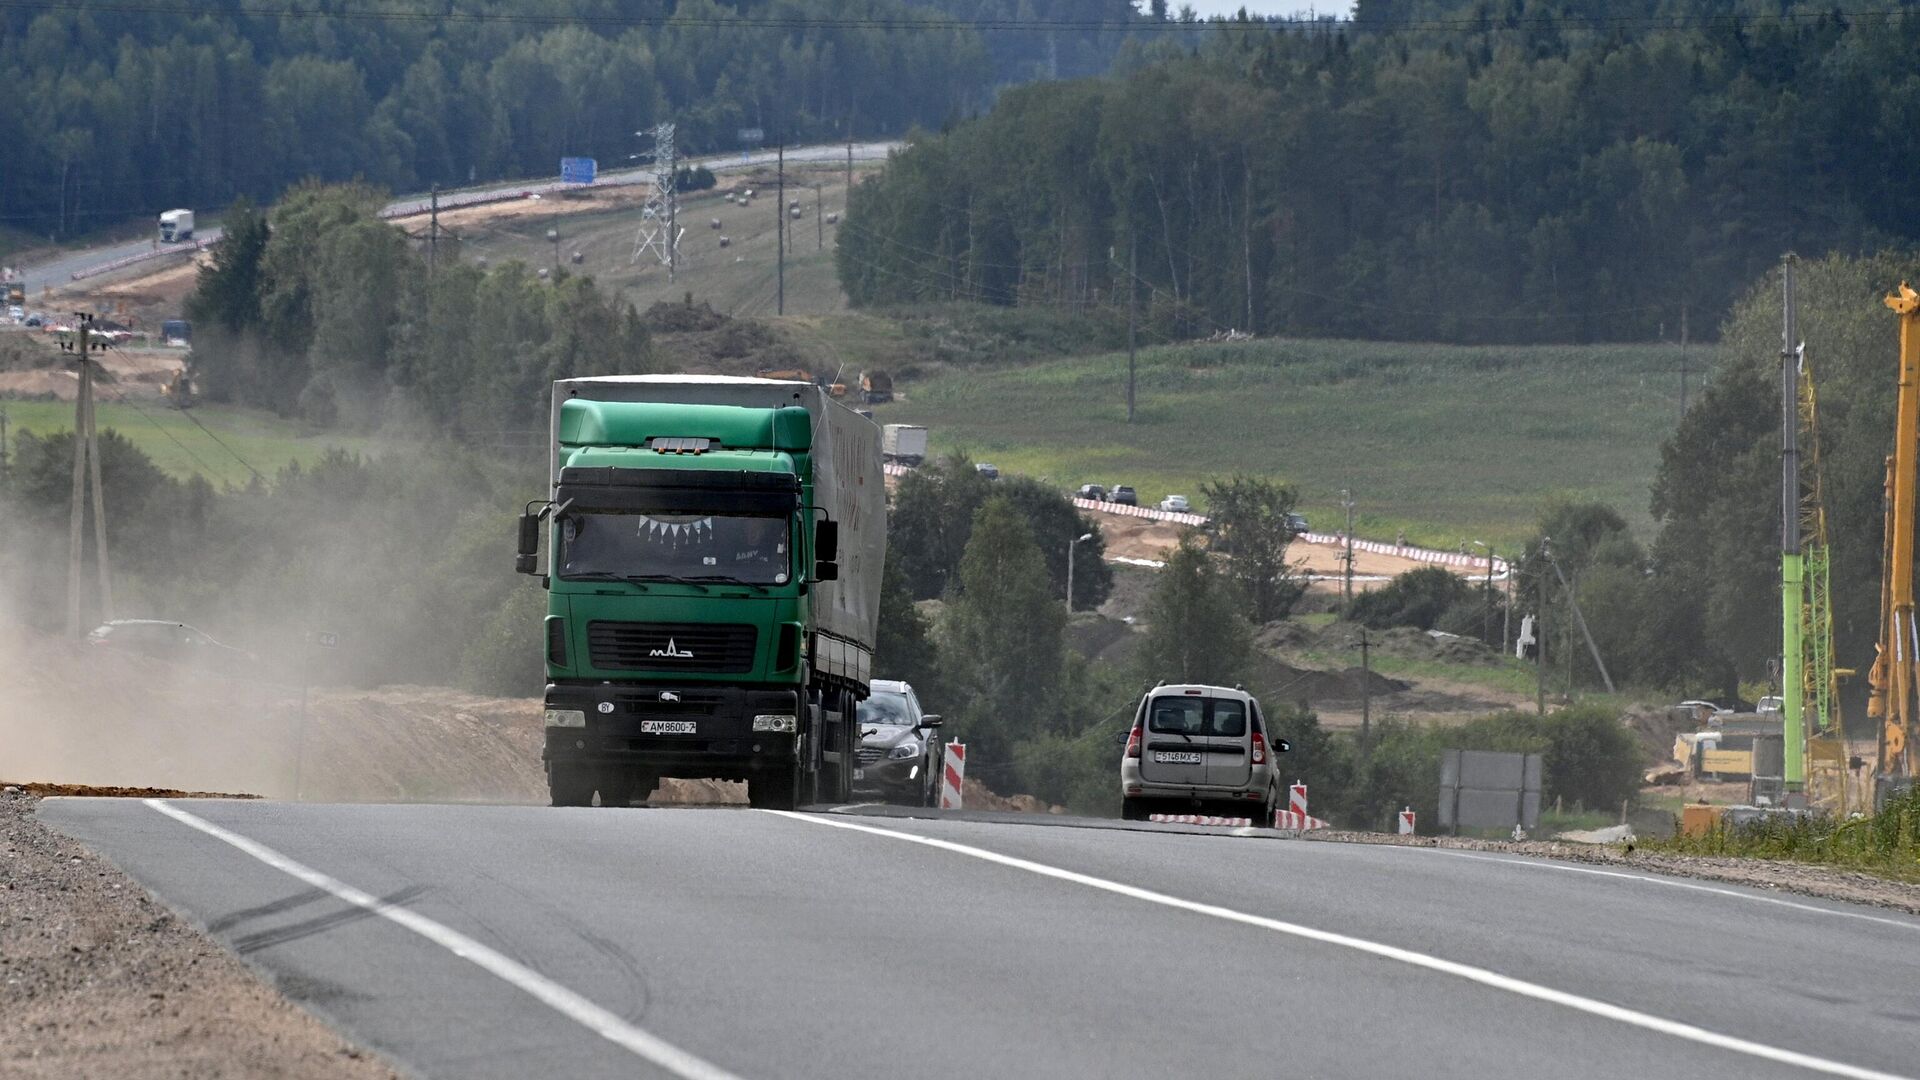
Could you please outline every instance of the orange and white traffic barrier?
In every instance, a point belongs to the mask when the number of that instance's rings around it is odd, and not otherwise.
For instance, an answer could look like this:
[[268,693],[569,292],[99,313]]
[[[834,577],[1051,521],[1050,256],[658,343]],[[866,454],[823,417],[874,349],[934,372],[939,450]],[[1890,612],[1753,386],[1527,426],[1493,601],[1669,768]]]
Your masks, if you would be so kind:
[[963,809],[963,789],[966,749],[965,743],[946,743],[943,765],[939,808],[955,810]]
[[1169,814],[1157,813],[1148,815],[1148,821],[1158,823],[1184,824],[1243,828],[1252,826],[1252,819],[1243,817],[1233,817],[1187,814]]
[[1296,782],[1289,786],[1289,805],[1287,810],[1275,811],[1274,828],[1296,831],[1305,831],[1329,827],[1327,822],[1309,815],[1307,808],[1307,784]]
[[1307,797],[1307,784],[1296,782],[1289,787],[1289,811],[1305,816],[1308,812]]
[[1398,835],[1413,835],[1415,831],[1415,823],[1416,813],[1408,806],[1398,814]]

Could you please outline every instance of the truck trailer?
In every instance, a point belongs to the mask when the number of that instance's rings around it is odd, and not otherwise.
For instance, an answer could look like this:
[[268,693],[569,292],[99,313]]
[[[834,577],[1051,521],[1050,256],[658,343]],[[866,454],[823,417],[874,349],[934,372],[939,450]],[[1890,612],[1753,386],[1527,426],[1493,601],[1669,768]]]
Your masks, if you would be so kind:
[[521,514],[517,570],[540,576],[549,596],[543,643],[547,671],[544,760],[552,804],[620,806],[647,795],[663,777],[745,780],[752,805],[777,809],[850,798],[859,741],[855,706],[868,695],[885,549],[885,494],[878,428],[811,383],[717,376],[647,375],[569,379],[554,383],[550,427],[550,492]]
[[194,213],[191,209],[174,209],[159,214],[160,241],[164,243],[178,243],[193,239],[195,226]]
[[923,462],[928,448],[928,433],[925,427],[900,424],[888,424],[883,427],[882,443],[883,457],[885,461],[915,468]]

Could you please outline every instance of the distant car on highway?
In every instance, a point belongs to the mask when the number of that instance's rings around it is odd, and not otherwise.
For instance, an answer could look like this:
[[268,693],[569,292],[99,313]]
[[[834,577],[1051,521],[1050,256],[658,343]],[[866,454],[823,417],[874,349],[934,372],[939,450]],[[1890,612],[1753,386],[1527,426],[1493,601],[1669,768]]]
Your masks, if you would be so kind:
[[1126,485],[1117,485],[1110,490],[1110,501],[1115,504],[1133,506],[1138,506],[1138,498],[1134,488]]
[[1288,741],[1270,737],[1258,700],[1242,689],[1199,684],[1160,685],[1147,690],[1138,707],[1121,762],[1122,818],[1143,821],[1154,811],[1185,812],[1208,809],[1226,816],[1250,816],[1256,826],[1270,826],[1281,797],[1281,776],[1273,755],[1290,750]]
[[869,697],[858,705],[857,717],[862,736],[856,752],[858,764],[853,783],[855,793],[877,794],[890,801],[922,806],[937,805],[944,744],[936,730],[942,726],[941,716],[924,714],[911,686],[899,680],[873,680]]
[[247,651],[221,643],[202,631],[183,623],[161,620],[137,619],[111,620],[92,630],[86,639],[88,645],[126,650],[166,661],[201,666],[216,666],[254,661],[253,655]]
[[1106,488],[1097,484],[1085,484],[1076,490],[1076,497],[1096,501],[1104,502],[1108,500],[1108,494]]
[[991,463],[981,462],[975,464],[976,471],[990,480],[998,480],[1000,473],[996,466]]
[[1183,495],[1171,494],[1160,500],[1159,509],[1166,512],[1177,512],[1184,513],[1190,510],[1189,500]]

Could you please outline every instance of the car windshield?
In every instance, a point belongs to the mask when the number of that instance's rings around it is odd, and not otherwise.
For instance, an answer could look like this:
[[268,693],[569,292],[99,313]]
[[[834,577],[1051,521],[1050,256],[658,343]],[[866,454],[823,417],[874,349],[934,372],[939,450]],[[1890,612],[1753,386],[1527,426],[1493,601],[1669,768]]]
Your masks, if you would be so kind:
[[1150,706],[1148,727],[1150,732],[1196,736],[1238,737],[1247,733],[1245,704],[1237,700],[1182,696],[1156,699]]
[[772,516],[681,515],[660,513],[575,513],[562,519],[558,574],[563,578],[611,576],[642,578],[680,578],[705,581],[738,581],[751,584],[785,584],[790,573],[788,518]]
[[858,722],[863,726],[911,726],[914,722],[911,708],[905,695],[881,692],[873,695],[859,704],[857,711]]

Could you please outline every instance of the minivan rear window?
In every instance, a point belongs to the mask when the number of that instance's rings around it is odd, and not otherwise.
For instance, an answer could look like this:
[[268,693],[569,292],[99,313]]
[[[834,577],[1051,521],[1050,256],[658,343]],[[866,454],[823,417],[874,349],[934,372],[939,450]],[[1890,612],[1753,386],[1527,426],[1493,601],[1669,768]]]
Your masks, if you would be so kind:
[[1246,705],[1238,700],[1186,696],[1174,697],[1169,696],[1152,700],[1149,708],[1148,731],[1155,733],[1201,736],[1238,737],[1247,733]]

